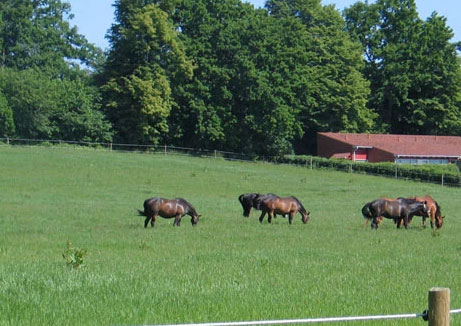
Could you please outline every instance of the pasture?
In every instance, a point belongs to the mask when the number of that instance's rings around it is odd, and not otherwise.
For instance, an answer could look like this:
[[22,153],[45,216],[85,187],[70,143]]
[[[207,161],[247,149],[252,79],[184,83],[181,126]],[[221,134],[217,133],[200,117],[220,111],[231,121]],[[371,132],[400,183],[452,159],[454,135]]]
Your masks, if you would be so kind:
[[[261,163],[232,162],[219,159],[117,152],[69,147],[0,147],[0,325],[129,325],[278,319],[410,313],[419,313],[427,308],[427,292],[433,286],[450,287],[452,308],[461,308],[461,220],[461,189],[361,175]],[[378,197],[411,196],[429,194],[438,201],[446,218],[442,229],[437,233],[421,228],[421,217],[415,217],[408,230],[398,229],[387,218],[376,231],[362,225],[361,207],[367,202]],[[282,196],[295,195],[311,213],[310,221],[303,225],[299,213],[291,226],[285,218],[277,217],[272,224],[258,222],[259,212],[252,211],[249,218],[244,218],[237,197],[245,192],[276,193]],[[155,228],[144,229],[144,218],[137,216],[136,209],[141,209],[144,200],[153,196],[184,197],[194,205],[201,217],[196,227],[191,226],[190,217],[185,216],[179,228],[172,227],[173,220],[158,218]],[[83,267],[76,269],[67,267],[63,256],[68,240],[74,247],[87,249]],[[421,318],[401,320],[336,323],[330,325],[425,325]],[[452,316],[455,325],[461,323],[461,316]]]

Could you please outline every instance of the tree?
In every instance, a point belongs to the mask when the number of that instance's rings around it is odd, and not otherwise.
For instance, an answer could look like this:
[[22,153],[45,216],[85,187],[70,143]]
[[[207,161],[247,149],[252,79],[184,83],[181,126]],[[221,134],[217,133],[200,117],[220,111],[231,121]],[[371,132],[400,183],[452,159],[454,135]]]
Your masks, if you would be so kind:
[[456,45],[449,42],[453,35],[451,30],[446,25],[446,20],[434,13],[425,23],[418,16],[414,0],[378,0],[375,4],[357,3],[345,11],[346,28],[352,36],[361,42],[366,57],[364,73],[371,85],[371,97],[368,105],[381,116],[381,131],[396,133],[408,133],[455,134],[459,132],[460,67],[456,53]]
[[135,1],[120,0],[115,2],[117,24],[113,25],[109,36],[111,47],[102,77],[102,90],[107,115],[112,122],[117,133],[117,140],[132,143],[156,144],[163,139],[168,131],[167,119],[170,113],[172,104],[170,83],[172,79],[186,79],[192,76],[192,64],[185,56],[183,46],[174,27],[168,19],[168,13],[162,9],[161,5],[152,2],[144,5]]
[[[311,145],[316,131],[331,128],[338,131],[362,131],[371,129],[374,114],[365,106],[369,86],[360,73],[362,64],[359,45],[351,41],[342,30],[344,22],[338,12],[331,7],[323,8],[318,1],[268,1],[266,5],[267,10],[254,8],[237,0],[212,1],[182,1],[176,12],[175,21],[186,45],[188,57],[195,59],[194,81],[174,92],[176,106],[172,112],[171,124],[180,126],[174,135],[180,135],[184,141],[183,145],[201,144],[200,146],[268,155],[277,155],[292,152],[294,142]],[[304,132],[305,138],[300,141]]]
[[295,56],[300,54],[299,49],[294,50],[295,42],[291,42],[287,34],[296,39],[296,32],[301,30],[299,25],[285,28],[282,24],[268,15],[266,10],[255,10],[252,6],[237,0],[212,1],[183,1],[176,13],[175,20],[187,47],[187,55],[195,62],[194,79],[189,83],[175,88],[175,100],[177,104],[172,113],[170,121],[178,127],[174,134],[182,137],[176,141],[187,147],[197,143],[201,147],[270,155],[284,153],[292,151],[292,140],[302,134],[301,122],[296,119],[298,107],[290,105],[293,98],[291,87],[297,77],[288,67],[294,67]]
[[266,7],[273,16],[281,20],[294,19],[298,20],[304,27],[304,33],[298,33],[298,39],[303,38],[305,57],[296,64],[310,68],[304,74],[308,79],[308,83],[304,83],[297,93],[296,98],[302,99],[300,116],[303,122],[304,137],[298,144],[299,148],[313,152],[315,151],[315,135],[317,131],[350,132],[368,132],[373,130],[376,114],[366,107],[369,90],[369,84],[362,76],[363,63],[361,57],[362,52],[359,43],[352,41],[348,34],[343,31],[344,21],[337,10],[332,6],[322,6],[319,0],[271,0],[266,2]]
[[0,137],[6,137],[11,136],[15,133],[15,128],[13,116],[13,112],[9,106],[6,98],[2,92],[0,92]]
[[43,71],[56,77],[67,76],[70,71],[80,68],[75,61],[91,65],[100,59],[102,51],[87,41],[83,35],[79,34],[76,27],[71,27],[68,20],[72,18],[70,3],[59,0],[43,0],[39,1],[21,0],[5,0],[0,3],[0,37],[1,53],[0,66],[21,70],[38,67]]
[[111,127],[100,111],[100,103],[97,88],[91,85],[92,81],[89,71],[81,68],[79,64],[86,64],[89,68],[102,60],[102,51],[89,43],[83,35],[78,34],[76,27],[70,27],[69,21],[72,17],[70,4],[59,0],[42,0],[38,1],[22,0],[5,0],[0,3],[0,45],[1,49],[0,66],[0,93],[5,96],[8,106],[2,105],[2,122],[14,120],[14,124],[8,123],[8,128],[2,123],[3,133],[13,136],[50,139],[55,138],[70,140],[101,141],[110,141],[112,137]]
[[[59,139],[85,141],[99,141],[106,142],[111,141],[112,136],[111,127],[102,114],[95,106],[98,101],[98,93],[96,88],[87,85],[82,81],[74,81],[53,79],[38,71],[30,69],[19,71],[3,68],[0,72],[0,88],[3,92],[13,113],[14,120],[15,134],[26,138]],[[13,130],[10,129],[10,137]]]

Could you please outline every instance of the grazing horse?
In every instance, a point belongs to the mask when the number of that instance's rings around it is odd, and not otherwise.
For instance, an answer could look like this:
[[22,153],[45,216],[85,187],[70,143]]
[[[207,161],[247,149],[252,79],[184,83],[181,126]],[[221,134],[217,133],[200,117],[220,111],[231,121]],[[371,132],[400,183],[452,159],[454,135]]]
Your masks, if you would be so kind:
[[292,224],[293,222],[294,215],[299,212],[302,216],[302,220],[304,224],[308,222],[310,213],[306,211],[306,210],[300,201],[296,197],[292,196],[288,197],[268,196],[263,196],[258,199],[257,207],[258,207],[263,211],[258,221],[262,222],[266,213],[268,214],[268,222],[271,223],[272,219],[276,213],[282,215],[288,214],[289,224]]
[[415,215],[420,212],[427,212],[427,207],[426,202],[420,202],[412,199],[400,198],[393,200],[380,198],[365,204],[362,209],[362,215],[367,219],[372,221],[371,228],[377,229],[382,216],[393,220],[397,223],[397,228],[400,228],[401,222],[403,220],[405,228],[408,228],[409,220]]
[[437,229],[442,228],[444,216],[441,215],[441,207],[431,196],[427,195],[422,197],[417,197],[409,198],[421,202],[426,202],[427,206],[427,212],[421,211],[414,215],[418,216],[422,216],[423,223],[423,227],[426,228],[426,218],[429,217],[430,221],[431,228],[434,228],[434,223]]
[[274,197],[278,197],[278,196],[272,193],[265,194],[251,193],[247,193],[245,194],[241,194],[238,198],[238,199],[242,206],[243,210],[243,216],[248,217],[249,217],[252,208],[253,208],[260,210],[262,209],[259,206],[259,201],[264,198],[274,196]]
[[172,199],[168,199],[156,197],[144,200],[144,211],[138,210],[139,216],[146,216],[144,227],[146,228],[150,220],[152,228],[154,226],[158,215],[164,218],[175,218],[173,225],[179,227],[182,217],[187,214],[187,215],[191,216],[191,222],[194,227],[197,223],[200,215],[198,215],[194,207],[188,202],[184,199],[180,198]]

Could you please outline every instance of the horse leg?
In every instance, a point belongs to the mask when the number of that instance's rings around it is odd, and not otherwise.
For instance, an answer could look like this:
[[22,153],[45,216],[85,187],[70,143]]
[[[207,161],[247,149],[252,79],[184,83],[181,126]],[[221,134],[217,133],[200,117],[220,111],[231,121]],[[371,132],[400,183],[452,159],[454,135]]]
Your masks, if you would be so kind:
[[173,226],[175,226],[175,225],[179,227],[180,225],[181,217],[180,215],[176,215],[175,218],[175,220]]
[[434,225],[436,217],[436,213],[432,211],[430,211],[429,214],[431,229],[435,228],[434,227]]
[[289,217],[289,224],[292,224],[293,222],[294,217],[295,213],[294,212],[290,212]]
[[374,217],[372,218],[371,229],[378,229],[378,222],[379,224],[378,218]]
[[407,215],[405,215],[404,220],[404,225],[405,229],[408,229],[409,220],[409,216]]
[[260,223],[262,223],[265,215],[266,213],[267,212],[263,210],[259,218]]
[[155,213],[152,217],[151,221],[150,224],[151,222],[151,227],[154,227],[155,225],[156,220],[158,215],[156,214]]
[[273,211],[269,211],[268,214],[268,223],[271,223],[272,221],[273,216],[274,218],[274,213]]
[[151,221],[152,217],[153,216],[147,216],[144,223],[144,226],[146,229],[149,222],[150,219]]

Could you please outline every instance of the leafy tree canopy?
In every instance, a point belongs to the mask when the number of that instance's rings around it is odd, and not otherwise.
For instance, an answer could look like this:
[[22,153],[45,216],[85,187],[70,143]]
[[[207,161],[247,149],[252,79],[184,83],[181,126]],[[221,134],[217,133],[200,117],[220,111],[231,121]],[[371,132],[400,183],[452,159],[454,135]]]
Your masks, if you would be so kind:
[[460,67],[455,44],[449,43],[454,34],[446,24],[446,19],[434,12],[426,21],[422,21],[418,16],[414,0],[379,0],[372,4],[359,2],[345,11],[346,27],[352,37],[361,42],[365,56],[364,76],[371,82],[371,95],[368,105],[381,116],[381,130],[393,133],[442,134],[460,134]]

